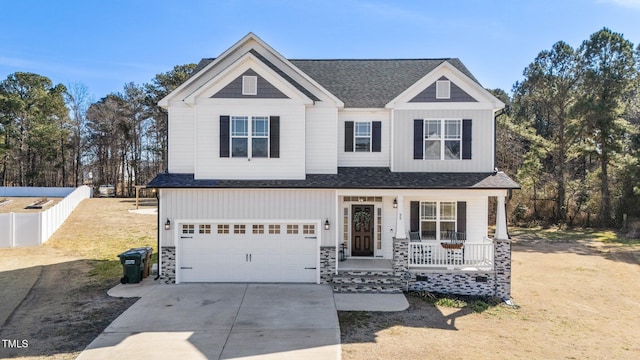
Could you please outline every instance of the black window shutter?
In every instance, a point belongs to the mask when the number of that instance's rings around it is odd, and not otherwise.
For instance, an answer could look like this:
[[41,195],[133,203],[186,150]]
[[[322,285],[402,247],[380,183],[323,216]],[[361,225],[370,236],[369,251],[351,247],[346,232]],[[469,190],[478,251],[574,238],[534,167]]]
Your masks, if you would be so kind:
[[372,124],[372,152],[381,152],[381,122],[379,121],[373,121]]
[[353,152],[354,150],[354,122],[352,121],[346,121],[345,124],[345,152]]
[[467,218],[467,212],[466,207],[467,209],[467,203],[463,201],[464,202],[457,202],[457,232],[466,232]]
[[270,128],[269,132],[270,154],[270,158],[279,158],[279,150],[280,128],[280,116],[270,116],[270,122],[269,126]]
[[423,159],[424,139],[424,121],[421,119],[414,119],[414,159]]
[[418,232],[420,229],[420,202],[416,201],[411,201],[410,204],[410,232]]
[[220,116],[220,148],[219,146],[220,157],[229,157],[230,145],[230,116],[226,115],[222,115],[224,116]]
[[463,119],[462,122],[462,159],[472,159],[472,119]]

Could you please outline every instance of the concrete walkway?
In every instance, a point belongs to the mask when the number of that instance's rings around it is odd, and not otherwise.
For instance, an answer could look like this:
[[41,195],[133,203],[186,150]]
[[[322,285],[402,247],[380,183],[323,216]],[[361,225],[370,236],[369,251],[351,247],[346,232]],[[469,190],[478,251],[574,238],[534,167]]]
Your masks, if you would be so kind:
[[78,359],[224,359],[243,358],[278,359],[339,359],[341,350],[339,325],[332,291],[330,286],[291,284],[189,284],[185,285],[166,285],[137,288],[143,293],[142,298],[120,316],[82,352]]

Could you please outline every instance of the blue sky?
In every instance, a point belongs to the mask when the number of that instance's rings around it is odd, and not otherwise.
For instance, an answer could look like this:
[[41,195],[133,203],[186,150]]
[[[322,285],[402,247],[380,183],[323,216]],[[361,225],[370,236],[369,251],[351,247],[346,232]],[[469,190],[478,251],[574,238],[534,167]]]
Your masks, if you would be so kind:
[[95,101],[111,92],[121,91],[126,82],[147,83],[158,73],[169,71],[175,65],[195,62],[204,57],[216,57],[251,30],[287,58],[426,58],[459,57],[485,87],[510,91],[514,83],[522,79],[522,71],[540,51],[548,49],[560,39],[576,48],[593,33],[606,26],[637,45],[640,41],[640,0],[510,0],[407,1],[347,0],[296,1],[286,0],[213,0],[209,1],[171,0],[120,0],[98,1],[0,0],[2,19],[0,23],[0,80],[17,71],[33,72],[49,77],[55,83],[85,83]]

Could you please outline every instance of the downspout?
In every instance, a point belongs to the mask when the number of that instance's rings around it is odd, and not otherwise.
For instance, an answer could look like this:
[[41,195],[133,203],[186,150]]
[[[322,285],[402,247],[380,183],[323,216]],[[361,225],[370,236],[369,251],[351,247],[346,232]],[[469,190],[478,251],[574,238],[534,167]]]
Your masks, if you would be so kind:
[[159,189],[156,188],[156,197],[158,206],[157,217],[157,242],[158,264],[157,275],[154,279],[154,281],[156,281],[160,278],[161,274],[161,259],[160,238],[160,214],[161,214],[160,210]]
[[507,104],[506,106],[498,111],[494,116],[494,149],[493,147],[494,153],[493,165],[494,173],[497,168],[497,118],[500,116],[505,114],[508,110],[509,106]]

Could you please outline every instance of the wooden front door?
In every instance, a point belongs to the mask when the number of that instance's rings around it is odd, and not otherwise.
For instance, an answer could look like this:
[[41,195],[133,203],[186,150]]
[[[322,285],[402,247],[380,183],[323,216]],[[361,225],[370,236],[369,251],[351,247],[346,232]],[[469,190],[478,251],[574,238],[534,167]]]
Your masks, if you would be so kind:
[[[352,205],[352,213],[351,217],[352,227],[352,239],[351,256],[374,256],[374,205]],[[363,216],[363,214],[368,214],[368,216]]]

